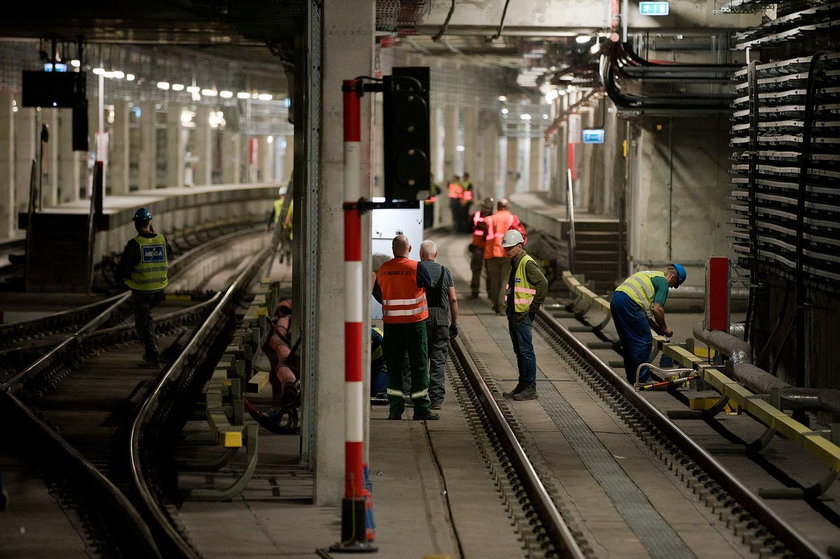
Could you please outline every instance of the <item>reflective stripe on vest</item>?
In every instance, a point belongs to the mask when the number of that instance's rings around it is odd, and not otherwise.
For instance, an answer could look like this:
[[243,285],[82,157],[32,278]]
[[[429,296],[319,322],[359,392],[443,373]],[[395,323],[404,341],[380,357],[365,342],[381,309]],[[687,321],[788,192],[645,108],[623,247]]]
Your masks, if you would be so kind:
[[[528,281],[525,271],[527,263],[535,260],[526,253],[518,263],[514,279],[514,309],[516,313],[521,313],[529,310],[536,294],[536,291]],[[506,294],[510,294],[510,285],[506,289]]]
[[652,317],[652,303],[655,291],[652,281],[653,277],[665,277],[664,273],[660,271],[639,271],[627,278],[615,291],[625,293],[638,305],[644,310],[649,317]]
[[376,276],[382,293],[383,323],[412,323],[424,320],[428,317],[428,311],[424,289],[416,286],[418,262],[404,257],[398,257],[381,264]]
[[132,270],[129,278],[125,282],[129,288],[137,290],[151,291],[164,289],[168,284],[168,263],[166,251],[166,240],[162,234],[158,234],[150,239],[139,234],[135,239],[140,246],[141,261]]

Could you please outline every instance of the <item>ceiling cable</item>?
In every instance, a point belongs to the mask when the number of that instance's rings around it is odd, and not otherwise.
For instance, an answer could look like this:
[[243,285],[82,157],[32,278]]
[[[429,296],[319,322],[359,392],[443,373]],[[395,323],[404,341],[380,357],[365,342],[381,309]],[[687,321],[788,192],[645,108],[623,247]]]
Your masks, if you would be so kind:
[[455,0],[451,0],[450,8],[446,17],[440,29],[432,38],[433,41],[436,42],[443,36],[446,31],[451,18],[454,12],[455,4]]
[[510,0],[506,0],[503,11],[501,19],[496,34],[488,39],[488,42],[492,42],[500,37],[504,26],[504,22],[506,17],[506,14]]

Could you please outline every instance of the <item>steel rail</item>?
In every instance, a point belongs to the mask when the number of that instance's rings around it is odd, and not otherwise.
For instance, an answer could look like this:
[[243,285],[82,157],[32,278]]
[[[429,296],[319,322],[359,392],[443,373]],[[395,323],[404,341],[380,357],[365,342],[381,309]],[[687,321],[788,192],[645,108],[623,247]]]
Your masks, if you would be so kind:
[[565,328],[547,311],[541,307],[537,315],[558,335],[598,374],[650,421],[673,443],[698,464],[701,468],[733,497],[740,505],[768,528],[777,539],[783,543],[800,558],[821,558],[828,557],[761,501],[757,496],[726,470],[714,457],[701,447],[644,398],[630,385],[592,352],[588,347]]
[[106,516],[111,522],[109,531],[115,535],[115,540],[118,545],[124,545],[124,556],[158,558],[164,557],[160,552],[149,528],[135,507],[117,487],[59,434],[35,415],[31,410],[10,391],[2,390],[0,394],[0,411],[12,418],[16,430],[28,430],[39,442],[35,447],[41,452],[50,454],[50,466],[61,464],[61,470],[65,473],[72,472],[79,485],[85,487],[84,494],[97,496],[103,507],[108,511]]
[[501,410],[493,397],[492,392],[478,372],[477,368],[464,344],[459,338],[454,338],[451,345],[458,359],[462,364],[468,380],[483,408],[519,477],[532,504],[546,530],[551,542],[563,557],[582,559],[586,557],[551,498],[548,492]]
[[220,328],[228,319],[228,311],[243,291],[250,285],[271,249],[267,247],[251,259],[250,265],[243,269],[220,299],[216,307],[177,359],[165,372],[157,385],[140,408],[131,428],[129,439],[129,450],[131,482],[143,508],[147,520],[152,526],[159,545],[168,558],[173,557],[200,558],[199,554],[190,543],[171,523],[159,505],[151,478],[147,474],[142,444],[148,430],[156,420],[166,421],[158,416],[159,412],[177,398],[177,385],[183,373],[191,367],[190,361],[203,354],[205,344],[214,340]]

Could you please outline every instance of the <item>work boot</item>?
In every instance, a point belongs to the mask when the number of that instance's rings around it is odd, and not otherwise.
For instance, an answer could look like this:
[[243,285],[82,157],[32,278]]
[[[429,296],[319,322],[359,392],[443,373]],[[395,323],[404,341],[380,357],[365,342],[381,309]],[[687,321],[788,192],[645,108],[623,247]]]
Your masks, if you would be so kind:
[[523,390],[518,393],[511,396],[511,399],[517,401],[534,400],[538,398],[538,397],[535,385],[529,383]]
[[402,414],[389,414],[388,416],[388,420],[401,420],[402,418]]
[[526,384],[519,382],[518,382],[515,388],[511,391],[507,392],[503,392],[503,396],[506,398],[511,398],[515,395],[520,393],[526,386]]
[[439,420],[440,418],[439,414],[431,412],[424,413],[426,414],[415,413],[413,417],[414,420]]

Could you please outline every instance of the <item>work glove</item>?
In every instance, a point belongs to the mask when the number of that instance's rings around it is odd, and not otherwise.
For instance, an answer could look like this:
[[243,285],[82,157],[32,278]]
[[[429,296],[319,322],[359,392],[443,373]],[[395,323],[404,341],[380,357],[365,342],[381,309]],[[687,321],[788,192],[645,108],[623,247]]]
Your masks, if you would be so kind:
[[457,337],[459,331],[457,325],[452,323],[449,327],[449,331],[450,339],[455,339],[453,338]]

